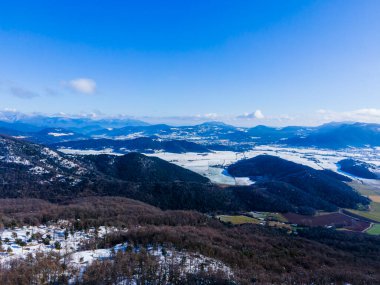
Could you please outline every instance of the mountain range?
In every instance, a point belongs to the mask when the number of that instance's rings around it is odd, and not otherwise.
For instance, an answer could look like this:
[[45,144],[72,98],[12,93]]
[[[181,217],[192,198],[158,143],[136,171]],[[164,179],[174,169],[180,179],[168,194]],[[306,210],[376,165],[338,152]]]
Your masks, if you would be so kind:
[[[126,149],[122,153],[134,150],[144,152],[155,151],[161,149],[165,151],[181,152],[180,148],[184,147],[183,151],[188,152],[200,152],[208,150],[222,150],[245,151],[256,145],[272,144],[289,146],[337,149],[352,147],[373,147],[380,146],[380,124],[373,124],[352,122],[336,123],[331,123],[315,127],[292,126],[279,128],[259,125],[251,128],[236,127],[219,122],[208,122],[192,126],[171,126],[163,124],[151,125],[141,121],[128,118],[95,119],[87,118],[73,118],[58,116],[54,117],[17,115],[12,114],[4,117],[4,111],[0,117],[0,133],[47,145],[58,144],[54,147],[63,147],[87,149],[102,149],[107,148]],[[157,139],[165,141],[176,141],[178,147],[164,146]],[[132,142],[126,142],[141,137],[153,139],[148,144],[148,140],[136,140]],[[185,140],[194,144],[183,147]],[[116,142],[110,140],[124,141],[124,143]]]
[[156,151],[162,151],[174,153],[183,153],[190,152],[203,153],[210,152],[212,148],[209,148],[203,145],[183,140],[163,140],[156,137],[141,137],[124,140],[102,139],[90,139],[70,141],[55,143],[50,145],[52,148],[59,149],[93,150],[97,150],[112,149],[113,152],[118,153],[139,152],[148,153],[152,153]]

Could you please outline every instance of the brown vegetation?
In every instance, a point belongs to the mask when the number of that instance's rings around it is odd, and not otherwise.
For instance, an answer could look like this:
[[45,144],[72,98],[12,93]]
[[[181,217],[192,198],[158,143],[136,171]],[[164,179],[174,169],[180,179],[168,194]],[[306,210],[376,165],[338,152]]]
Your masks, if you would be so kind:
[[112,260],[95,261],[87,267],[83,274],[80,274],[80,270],[69,264],[62,264],[59,255],[53,253],[39,254],[35,257],[29,256],[25,259],[15,260],[0,269],[0,284],[7,285],[56,284],[56,285],[65,284],[82,285],[129,284],[154,284],[158,285],[169,284],[213,284],[217,285],[230,284],[234,284],[232,280],[224,272],[218,271],[214,271],[211,267],[205,268],[201,267],[193,268],[190,273],[184,263],[174,262],[169,258],[163,262],[159,262],[158,258],[149,254],[145,251],[137,253],[128,251],[123,253],[119,252],[114,256]]
[[[232,268],[239,283],[244,284],[341,284],[345,283],[358,284],[380,284],[380,238],[368,236],[364,234],[345,233],[321,228],[312,228],[299,231],[299,236],[290,235],[284,230],[255,225],[229,226],[197,212],[185,211],[163,211],[143,203],[124,198],[112,197],[97,197],[76,199],[64,205],[56,205],[38,200],[0,200],[0,211],[1,219],[4,224],[38,223],[52,219],[68,219],[73,221],[76,228],[81,229],[104,224],[119,226],[126,226],[130,229],[125,233],[112,235],[94,241],[86,247],[108,247],[126,241],[133,245],[163,245],[168,248],[197,252],[205,256],[220,260]],[[106,278],[127,269],[112,266],[105,261],[98,261],[87,272],[88,284],[113,284],[111,283],[91,283],[99,271]],[[13,284],[30,284],[17,282]],[[132,257],[122,257],[128,259]]]
[[352,217],[342,213],[333,213],[325,214],[317,216],[306,216],[293,213],[282,214],[288,219],[290,223],[307,226],[316,227],[316,226],[323,227],[328,226],[340,228],[344,228],[351,231],[362,232],[370,226],[370,222],[369,222]]

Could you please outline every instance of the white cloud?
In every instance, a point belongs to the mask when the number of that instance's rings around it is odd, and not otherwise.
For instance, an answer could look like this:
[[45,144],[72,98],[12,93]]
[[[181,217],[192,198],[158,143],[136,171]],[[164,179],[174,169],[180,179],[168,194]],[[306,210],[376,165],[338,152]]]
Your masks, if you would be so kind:
[[250,113],[245,113],[242,115],[236,117],[239,119],[264,119],[265,117],[261,110],[257,109],[259,110],[254,111],[256,112]]
[[367,109],[361,109],[354,111],[354,113],[353,114],[361,116],[367,116],[371,117],[380,118],[380,109],[369,108]]
[[216,113],[208,113],[206,114],[201,115],[201,114],[196,115],[197,118],[202,119],[216,119],[220,116]]
[[79,79],[74,79],[69,81],[67,84],[71,89],[77,92],[83,93],[88,95],[93,94],[96,90],[96,83],[93,79],[87,78],[77,78]]
[[353,110],[351,111],[339,112],[328,110],[318,110],[317,113],[320,118],[317,118],[326,121],[354,121],[372,123],[380,123],[380,109],[372,108],[364,108],[362,109]]
[[259,119],[263,119],[264,117],[264,116],[261,110],[256,110],[254,113],[255,118]]

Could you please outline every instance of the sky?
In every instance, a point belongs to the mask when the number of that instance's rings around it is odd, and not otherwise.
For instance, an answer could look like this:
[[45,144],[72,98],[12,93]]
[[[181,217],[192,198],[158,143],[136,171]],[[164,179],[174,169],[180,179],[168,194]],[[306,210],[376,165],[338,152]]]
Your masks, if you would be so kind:
[[359,121],[380,123],[380,0],[261,0],[155,1],[39,0],[30,1],[4,0],[0,2],[0,110],[50,114],[93,114],[97,116],[129,116],[151,122],[183,124],[212,120],[247,126],[260,124],[277,125],[314,125],[330,121]]

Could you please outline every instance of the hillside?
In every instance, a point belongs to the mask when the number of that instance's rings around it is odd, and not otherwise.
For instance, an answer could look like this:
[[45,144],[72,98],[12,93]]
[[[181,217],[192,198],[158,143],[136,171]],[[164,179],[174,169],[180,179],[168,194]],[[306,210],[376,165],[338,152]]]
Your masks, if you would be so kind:
[[22,135],[26,138],[24,139],[35,143],[37,143],[47,145],[54,143],[69,141],[74,140],[80,140],[88,138],[86,136],[68,129],[60,128],[47,128],[33,133],[25,133]]
[[[36,197],[51,200],[67,199],[80,195],[87,195],[91,194],[133,196],[143,199],[145,186],[140,184],[143,182],[151,188],[157,183],[156,188],[162,183],[191,183],[208,184],[208,179],[190,171],[157,158],[153,158],[134,153],[119,157],[113,156],[89,156],[83,157],[66,155],[43,146],[5,136],[0,136],[0,197]],[[140,187],[140,192],[136,192]]]
[[[282,230],[256,225],[231,226],[223,224],[207,215],[191,211],[165,211],[137,201],[118,197],[88,197],[75,199],[63,204],[55,204],[35,199],[0,199],[0,222],[7,227],[26,225],[39,225],[47,220],[66,220],[71,222],[73,226],[72,231],[82,231],[91,227],[110,225],[121,228],[126,226],[129,230],[121,234],[110,234],[103,238],[98,238],[82,246],[88,250],[111,248],[116,244],[127,242],[133,245],[147,248],[153,245],[165,245],[166,249],[175,248],[183,252],[192,252],[222,261],[233,270],[235,283],[205,282],[204,275],[201,283],[179,282],[175,284],[252,284],[252,279],[258,284],[282,284],[291,278],[294,284],[324,284],[326,279],[333,284],[339,284],[343,281],[352,284],[376,284],[379,279],[380,253],[380,238],[319,228],[307,228],[298,231],[298,235],[290,235]],[[56,263],[52,263],[53,259],[46,263],[39,257],[28,263],[15,263],[8,268],[4,267],[0,273],[0,284],[18,284],[18,277],[32,279],[36,272],[44,272],[47,268],[53,270]],[[124,268],[130,268],[134,259],[123,259],[121,264],[101,260],[89,268],[96,272],[87,284],[98,284],[99,280],[107,282],[125,274]]]
[[86,165],[77,159],[65,156],[46,147],[16,139],[4,136],[0,136],[0,192],[1,197],[17,197],[25,195],[31,196],[38,195],[42,195],[46,191],[50,191],[52,186],[61,189],[74,188],[86,179],[90,175],[90,171],[88,170]]
[[[357,204],[368,204],[369,200],[358,193],[345,183],[343,181],[347,179],[336,174],[332,175],[328,172],[318,170],[273,156],[265,155],[261,155],[253,158],[239,161],[229,166],[228,171],[233,177],[250,177],[254,180],[258,181],[259,185],[266,185],[271,193],[282,197],[285,201],[295,205],[307,207],[314,209],[332,210],[341,207],[355,208]],[[272,184],[273,187],[268,187],[268,183]],[[297,202],[293,201],[297,198]]]
[[[0,198],[14,198],[27,197],[38,198],[56,202],[68,200],[80,196],[90,196],[94,195],[107,196],[123,196],[146,202],[164,209],[192,209],[204,212],[220,210],[249,210],[251,205],[258,199],[263,199],[260,195],[245,188],[238,191],[229,188],[223,189],[209,183],[208,179],[188,170],[154,157],[147,157],[141,154],[133,153],[122,156],[110,156],[106,155],[94,156],[74,156],[66,155],[43,146],[0,135]],[[239,194],[247,191],[250,198],[248,202],[241,200]],[[270,202],[265,200],[268,208]]]
[[243,176],[260,177],[259,182],[250,186],[222,187],[210,183],[208,179],[191,171],[154,157],[149,157],[136,153],[131,153],[121,156],[100,155],[80,156],[66,155],[43,146],[4,136],[0,136],[0,197],[5,198],[28,197],[44,199],[51,201],[63,201],[80,196],[121,196],[139,200],[164,209],[178,209],[197,210],[202,212],[225,211],[263,211],[311,213],[316,209],[333,210],[339,207],[356,208],[358,203],[368,204],[368,200],[357,193],[339,179],[345,177],[325,171],[317,171],[304,166],[268,156],[263,156],[248,160],[241,161],[229,167],[229,172],[236,177]]
[[100,155],[86,156],[82,158],[87,161],[92,162],[96,169],[108,176],[125,181],[138,182],[170,182],[179,181],[186,182],[209,183],[208,179],[198,174],[155,157],[148,157],[138,153],[130,153],[122,156]]
[[340,170],[349,174],[360,178],[369,179],[380,179],[380,176],[374,171],[376,171],[376,167],[375,166],[365,162],[359,161],[352,159],[346,159],[338,161],[338,165],[340,166]]

